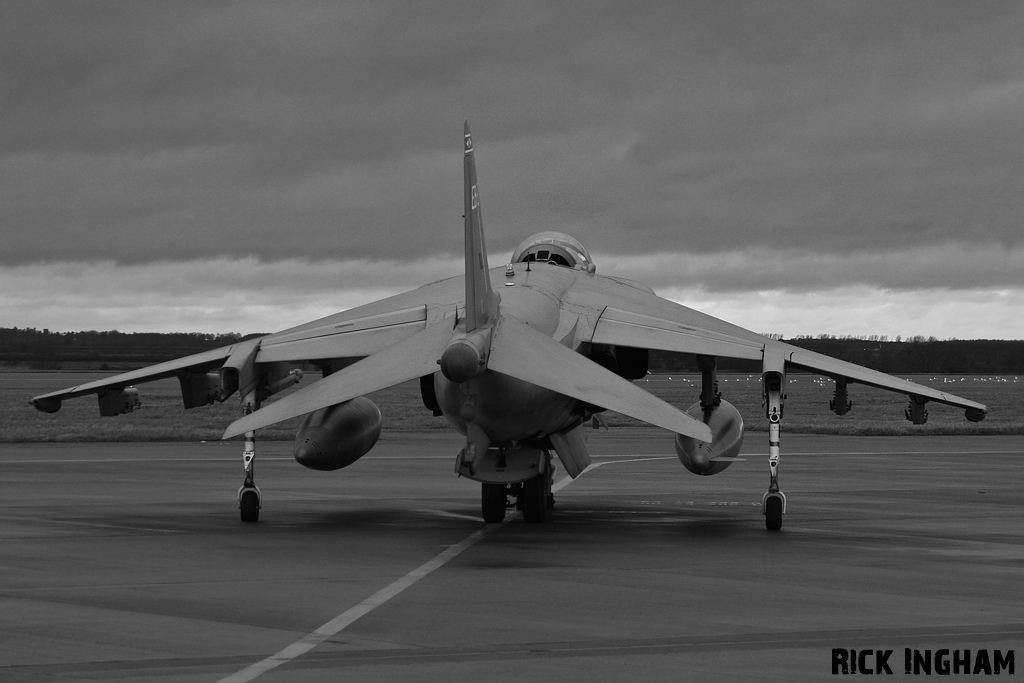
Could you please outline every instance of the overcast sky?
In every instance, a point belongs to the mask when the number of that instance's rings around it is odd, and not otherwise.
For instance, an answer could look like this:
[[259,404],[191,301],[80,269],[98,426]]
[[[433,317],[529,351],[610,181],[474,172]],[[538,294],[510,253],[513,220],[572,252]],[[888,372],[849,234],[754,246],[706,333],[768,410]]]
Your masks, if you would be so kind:
[[70,330],[270,332],[455,273],[461,269],[462,120],[473,126],[489,255],[495,267],[532,231],[564,230],[585,243],[601,272],[641,279],[665,296],[762,333],[1024,338],[1024,3],[1016,2],[407,2],[34,2],[4,2],[0,41],[0,325]]

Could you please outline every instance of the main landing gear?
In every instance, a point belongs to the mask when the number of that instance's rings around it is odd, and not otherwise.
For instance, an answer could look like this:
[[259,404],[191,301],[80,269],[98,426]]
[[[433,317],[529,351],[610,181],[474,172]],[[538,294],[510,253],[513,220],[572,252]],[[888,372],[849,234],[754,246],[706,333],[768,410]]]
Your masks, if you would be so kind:
[[510,485],[504,484],[482,483],[482,493],[481,498],[483,519],[487,523],[499,523],[503,521],[505,517],[508,504],[508,497]]
[[[524,481],[515,484],[493,483],[482,483],[481,496],[482,515],[485,523],[501,523],[505,518],[507,509],[511,507],[522,510],[524,520],[529,523],[544,523],[548,510],[554,507],[554,498],[551,490],[554,469],[549,452],[545,451],[543,456],[546,460],[544,471],[540,474]],[[509,503],[509,498],[514,498],[516,503]]]
[[769,421],[769,459],[770,481],[769,488],[762,498],[762,507],[767,530],[776,531],[781,529],[783,516],[786,509],[786,496],[779,488],[778,479],[778,468],[780,456],[780,424],[783,413],[783,403],[785,396],[782,389],[786,377],[780,372],[765,372],[763,376],[764,396],[767,417]]
[[554,499],[551,493],[552,477],[552,467],[550,463],[550,455],[548,455],[549,461],[546,472],[521,483],[521,490],[517,503],[517,507],[522,509],[524,520],[529,523],[544,523],[547,509],[554,507]]

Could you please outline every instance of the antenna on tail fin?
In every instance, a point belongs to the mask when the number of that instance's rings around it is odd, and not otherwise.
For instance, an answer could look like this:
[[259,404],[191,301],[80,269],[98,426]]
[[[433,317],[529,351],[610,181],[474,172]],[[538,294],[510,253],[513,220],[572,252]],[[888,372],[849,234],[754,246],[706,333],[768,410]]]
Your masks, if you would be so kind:
[[466,332],[470,332],[493,320],[496,316],[500,297],[492,290],[489,277],[489,267],[483,233],[483,227],[472,138],[467,119],[464,130],[465,153],[464,158],[464,201],[465,235]]

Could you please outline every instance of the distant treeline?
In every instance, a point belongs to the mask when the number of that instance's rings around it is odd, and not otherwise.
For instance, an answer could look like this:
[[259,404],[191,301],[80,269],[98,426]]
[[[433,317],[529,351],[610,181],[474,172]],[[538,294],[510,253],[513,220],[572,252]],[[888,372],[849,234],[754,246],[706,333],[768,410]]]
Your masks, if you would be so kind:
[[[156,363],[232,344],[258,335],[179,333],[123,333],[115,331],[54,332],[34,329],[0,328],[0,363],[42,369],[81,367],[122,369]],[[816,338],[803,337],[785,341],[790,344],[884,372],[902,374],[934,373],[995,374],[1024,374],[1024,341],[978,340],[940,340],[917,337],[901,341],[889,341],[876,337],[867,339],[839,338],[823,335]],[[651,372],[698,372],[692,355],[653,351],[650,355]],[[757,362],[720,359],[718,366],[720,370],[757,373],[761,369]]]
[[[939,373],[986,374],[1024,374],[1024,341],[982,340],[940,340],[917,337],[902,341],[885,341],[877,339],[836,338],[824,335],[816,338],[802,337],[783,341],[789,344],[883,372],[901,374]],[[650,368],[652,372],[698,372],[697,366],[692,356],[653,351],[650,355]],[[753,361],[718,359],[719,370],[756,373],[760,372],[760,363]]]
[[32,328],[0,328],[0,363],[7,365],[22,365],[37,369],[56,369],[79,366],[105,369],[104,366],[123,367],[139,367],[232,344],[244,339],[239,334],[163,333],[125,333],[114,331],[53,332],[47,329],[39,330]]

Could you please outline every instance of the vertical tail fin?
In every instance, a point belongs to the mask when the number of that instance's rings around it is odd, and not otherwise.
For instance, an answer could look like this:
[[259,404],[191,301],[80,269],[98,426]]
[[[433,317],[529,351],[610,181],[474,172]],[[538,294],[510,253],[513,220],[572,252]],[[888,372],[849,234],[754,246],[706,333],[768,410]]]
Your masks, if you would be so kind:
[[489,268],[484,237],[473,145],[468,122],[466,120],[464,131],[465,150],[464,165],[465,264],[466,304],[466,333],[473,330],[494,319],[497,313],[499,297],[491,288],[488,270]]

